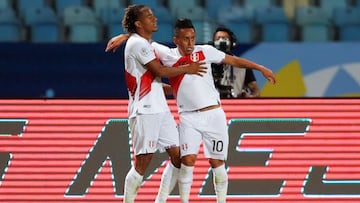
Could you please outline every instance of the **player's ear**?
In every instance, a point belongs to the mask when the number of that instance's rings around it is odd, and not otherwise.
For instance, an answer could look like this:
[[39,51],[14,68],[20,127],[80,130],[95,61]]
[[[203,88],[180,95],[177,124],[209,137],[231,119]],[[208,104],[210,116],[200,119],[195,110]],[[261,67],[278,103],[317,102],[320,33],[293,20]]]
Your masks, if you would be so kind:
[[141,25],[140,21],[135,21],[135,26],[137,27],[141,27]]

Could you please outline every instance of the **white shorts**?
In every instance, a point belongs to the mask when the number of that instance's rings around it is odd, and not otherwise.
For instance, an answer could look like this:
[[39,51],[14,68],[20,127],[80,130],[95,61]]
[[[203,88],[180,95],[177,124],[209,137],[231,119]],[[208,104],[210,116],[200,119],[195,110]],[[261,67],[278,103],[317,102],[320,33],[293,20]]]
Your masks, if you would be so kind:
[[204,157],[221,160],[227,160],[229,138],[226,120],[226,116],[222,108],[214,109],[202,112],[184,112],[180,114],[180,123],[179,128],[180,136],[181,156],[192,154],[198,154],[201,142],[203,142],[204,150]]
[[135,155],[151,153],[155,153],[158,149],[161,153],[172,147],[179,146],[179,134],[176,122],[170,112],[163,112],[165,113],[153,114],[142,114],[130,119],[129,122],[130,129],[134,150]]

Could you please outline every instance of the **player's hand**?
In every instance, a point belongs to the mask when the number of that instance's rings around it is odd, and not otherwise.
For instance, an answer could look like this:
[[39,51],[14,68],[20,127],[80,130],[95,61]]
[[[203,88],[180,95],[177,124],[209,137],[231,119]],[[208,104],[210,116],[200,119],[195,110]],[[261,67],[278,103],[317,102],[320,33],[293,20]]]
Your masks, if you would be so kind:
[[188,69],[187,73],[190,74],[195,74],[201,76],[202,76],[207,72],[207,68],[205,65],[204,67],[205,63],[204,61],[200,61],[198,62],[194,62],[190,63],[187,69]]
[[111,50],[113,50],[114,53],[119,46],[120,48],[120,46],[123,42],[129,38],[129,34],[120,34],[120,35],[113,37],[108,41],[107,46],[105,50],[105,52],[107,52]]
[[263,66],[262,67],[261,71],[263,75],[270,83],[274,84],[276,83],[276,79],[275,74],[274,75],[271,69],[270,71],[270,69]]

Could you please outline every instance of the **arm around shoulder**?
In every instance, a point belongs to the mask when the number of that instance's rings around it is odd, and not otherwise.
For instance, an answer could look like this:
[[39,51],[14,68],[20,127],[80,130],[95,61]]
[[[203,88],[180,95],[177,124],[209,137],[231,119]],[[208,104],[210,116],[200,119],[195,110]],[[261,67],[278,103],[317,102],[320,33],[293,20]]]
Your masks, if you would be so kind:
[[108,41],[107,46],[105,50],[105,52],[107,52],[111,50],[113,50],[114,53],[118,47],[119,48],[122,43],[127,40],[130,36],[130,34],[121,34],[119,35],[118,35],[114,37],[113,37]]
[[195,62],[187,65],[176,67],[171,67],[163,66],[158,60],[154,59],[145,65],[148,70],[152,72],[152,74],[158,77],[174,77],[183,74],[196,74],[201,76],[202,74],[206,73],[206,67],[203,66],[204,62]]

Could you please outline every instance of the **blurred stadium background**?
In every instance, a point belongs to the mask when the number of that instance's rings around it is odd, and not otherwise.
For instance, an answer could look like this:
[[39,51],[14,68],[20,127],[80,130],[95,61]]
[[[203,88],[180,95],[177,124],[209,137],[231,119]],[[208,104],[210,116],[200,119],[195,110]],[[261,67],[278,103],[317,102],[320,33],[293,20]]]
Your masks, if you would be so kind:
[[[236,53],[268,66],[277,71],[302,57],[296,52],[280,64],[269,63],[266,58],[275,58],[276,53],[291,52],[289,45],[305,45],[310,46],[301,53],[308,52],[319,61],[304,59],[296,65],[295,70],[301,70],[295,77],[299,83],[293,85],[301,88],[297,91],[280,88],[276,91],[272,90],[264,90],[263,95],[272,96],[356,96],[360,91],[360,78],[353,76],[351,90],[347,92],[324,93],[325,90],[309,93],[305,88],[312,89],[317,85],[307,83],[303,74],[306,69],[326,70],[333,66],[338,67],[334,74],[335,75],[341,70],[344,64],[352,64],[359,69],[356,53],[358,53],[360,38],[360,0],[194,0],[180,1],[176,0],[0,0],[0,77],[0,97],[104,97],[127,98],[122,75],[122,52],[104,54],[103,50],[107,42],[111,37],[124,32],[121,25],[124,9],[131,4],[145,4],[152,8],[158,19],[159,30],[153,36],[154,40],[172,45],[172,27],[175,19],[184,17],[192,19],[197,31],[197,43],[206,43],[211,41],[213,32],[219,24],[234,30],[240,45],[237,46]],[[271,47],[262,54],[258,52],[248,55],[249,51],[270,43]],[[325,45],[319,52],[313,53],[313,45]],[[349,75],[360,74],[352,69],[345,69]],[[266,89],[266,83],[258,76],[260,84]],[[324,78],[330,81],[324,88],[330,88],[332,78]],[[334,44],[342,44],[335,50],[330,50]],[[313,67],[302,67],[306,63],[312,63]],[[332,59],[331,64],[323,64],[328,59]],[[280,45],[286,46],[271,50]],[[291,47],[297,50],[303,47]],[[286,74],[284,78],[293,78]],[[308,75],[316,73],[307,71]],[[348,89],[348,86],[339,88]],[[349,54],[354,57],[347,58]],[[344,50],[344,53],[337,50]]]

